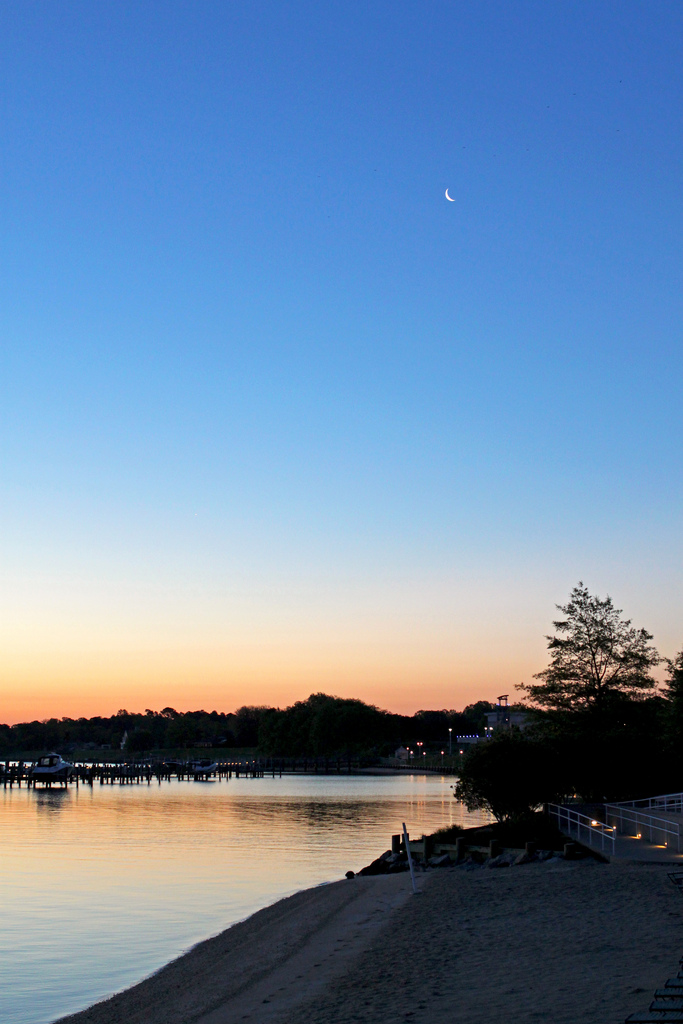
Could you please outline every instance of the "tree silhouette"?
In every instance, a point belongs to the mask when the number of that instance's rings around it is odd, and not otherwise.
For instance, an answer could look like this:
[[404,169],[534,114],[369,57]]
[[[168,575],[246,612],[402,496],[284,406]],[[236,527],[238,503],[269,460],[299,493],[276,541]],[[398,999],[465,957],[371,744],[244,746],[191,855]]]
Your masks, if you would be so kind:
[[540,683],[520,686],[536,706],[546,710],[593,712],[598,718],[610,706],[614,698],[637,698],[643,696],[656,685],[649,671],[661,660],[655,648],[649,644],[653,636],[645,630],[633,627],[630,620],[622,619],[622,610],[615,608],[609,595],[604,599],[591,595],[581,581],[572,591],[567,605],[558,607],[565,617],[553,623],[558,635],[547,637],[551,660],[548,668],[534,676]]

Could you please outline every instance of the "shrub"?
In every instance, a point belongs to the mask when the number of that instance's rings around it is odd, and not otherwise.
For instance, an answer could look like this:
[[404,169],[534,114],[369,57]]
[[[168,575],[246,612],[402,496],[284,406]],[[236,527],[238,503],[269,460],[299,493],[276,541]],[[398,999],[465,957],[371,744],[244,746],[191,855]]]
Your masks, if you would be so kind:
[[524,738],[520,733],[514,731],[497,735],[489,741],[475,745],[465,756],[459,780],[455,790],[456,797],[464,802],[469,810],[484,809],[490,811],[498,821],[515,821],[524,818],[542,803],[559,798],[564,790],[560,777],[559,764],[551,748],[546,744]]

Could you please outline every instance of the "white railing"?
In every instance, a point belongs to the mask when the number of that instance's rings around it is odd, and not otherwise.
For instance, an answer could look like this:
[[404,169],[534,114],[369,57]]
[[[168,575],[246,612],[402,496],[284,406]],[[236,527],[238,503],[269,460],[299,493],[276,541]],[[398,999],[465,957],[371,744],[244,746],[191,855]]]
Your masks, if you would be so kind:
[[650,814],[631,805],[617,804],[605,804],[605,811],[608,823],[614,826],[619,832],[645,839],[652,844],[675,847],[677,852],[681,853],[681,828],[680,823],[676,822]]
[[565,805],[547,804],[547,812],[556,821],[558,828],[566,834],[591,847],[600,849],[603,853],[608,852],[614,855],[616,838],[616,830],[586,815],[580,813]]
[[640,808],[657,809],[674,813],[683,814],[683,793],[674,793],[628,801],[620,801],[609,805],[614,807],[631,808]]

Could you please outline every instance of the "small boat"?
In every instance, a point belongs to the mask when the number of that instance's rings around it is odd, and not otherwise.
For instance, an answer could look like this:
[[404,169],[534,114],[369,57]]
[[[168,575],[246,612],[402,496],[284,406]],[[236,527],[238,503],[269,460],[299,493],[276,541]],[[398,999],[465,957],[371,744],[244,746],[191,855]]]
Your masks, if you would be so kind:
[[52,752],[39,758],[30,770],[29,779],[33,784],[40,782],[48,784],[55,782],[66,784],[73,775],[75,770],[73,764],[63,760],[60,754]]
[[216,773],[218,767],[216,762],[207,759],[190,761],[188,767],[190,773],[193,774],[195,779],[200,778],[205,778]]

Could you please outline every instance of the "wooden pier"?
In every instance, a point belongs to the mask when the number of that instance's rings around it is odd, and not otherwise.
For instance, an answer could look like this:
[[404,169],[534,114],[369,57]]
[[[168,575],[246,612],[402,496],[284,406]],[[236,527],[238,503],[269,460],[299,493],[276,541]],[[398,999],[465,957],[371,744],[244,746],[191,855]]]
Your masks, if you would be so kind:
[[272,758],[247,761],[218,761],[214,770],[202,771],[192,767],[192,762],[171,761],[148,762],[74,762],[68,778],[34,779],[31,775],[32,762],[14,761],[0,762],[0,783],[5,789],[14,787],[65,788],[71,785],[86,785],[92,787],[96,785],[136,785],[169,782],[173,779],[189,781],[202,781],[208,778],[226,779],[241,778],[281,777],[285,774],[303,774],[328,775],[353,774],[370,763],[356,758],[304,758]]

